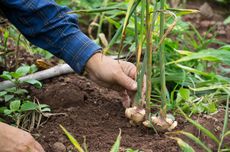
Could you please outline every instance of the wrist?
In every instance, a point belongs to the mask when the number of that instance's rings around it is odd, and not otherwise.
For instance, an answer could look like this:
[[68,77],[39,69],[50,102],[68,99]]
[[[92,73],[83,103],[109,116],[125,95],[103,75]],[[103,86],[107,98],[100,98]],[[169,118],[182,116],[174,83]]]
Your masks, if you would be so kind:
[[97,52],[91,56],[87,62],[86,65],[85,69],[87,73],[88,72],[93,71],[95,68],[99,66],[100,62],[100,61],[104,55],[100,52]]

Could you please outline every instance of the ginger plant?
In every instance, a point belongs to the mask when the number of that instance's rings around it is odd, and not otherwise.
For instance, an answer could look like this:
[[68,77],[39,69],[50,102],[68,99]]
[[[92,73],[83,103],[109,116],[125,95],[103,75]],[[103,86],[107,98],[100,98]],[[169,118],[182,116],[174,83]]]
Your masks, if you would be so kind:
[[[135,99],[133,104],[131,108],[127,108],[125,112],[126,117],[129,118],[132,123],[139,124],[143,124],[148,127],[156,128],[156,130],[171,130],[176,127],[177,123],[172,115],[167,115],[167,100],[166,96],[167,92],[165,77],[165,71],[164,40],[176,25],[176,16],[173,12],[180,14],[188,14],[197,12],[196,10],[186,9],[175,9],[169,8],[165,9],[165,0],[129,0],[126,8],[120,7],[103,7],[99,9],[95,10],[87,10],[73,11],[69,13],[99,13],[113,11],[120,11],[123,15],[123,11],[126,11],[125,17],[123,23],[118,28],[116,32],[106,48],[105,46],[104,52],[107,52],[120,36],[121,37],[119,44],[120,44],[118,58],[120,58],[120,55],[123,49],[126,44],[127,28],[134,28],[134,33],[135,42],[136,60],[137,74],[136,79],[138,83],[138,87]],[[159,115],[155,116],[151,113],[152,103],[152,86],[153,66],[160,69],[161,83],[161,107],[159,111]],[[166,26],[165,26],[164,22],[166,18],[164,14],[168,14],[169,16],[174,18],[173,23],[168,26],[167,30],[164,30]],[[152,54],[157,54],[159,50],[160,66],[154,65],[153,64],[154,59]],[[130,21],[132,21],[132,25],[128,26]],[[144,56],[142,63],[141,62],[141,57]],[[146,87],[146,94],[142,94],[145,92]],[[117,26],[120,23],[116,23]],[[152,46],[154,41],[154,47]]]
[[[133,122],[131,123],[139,124],[143,123],[144,126],[153,128],[157,131],[171,131],[177,126],[177,122],[171,114],[167,114],[167,108],[166,103],[168,102],[166,97],[167,93],[166,83],[165,76],[165,61],[164,44],[164,40],[176,25],[176,15],[169,9],[165,10],[165,0],[144,0],[140,1],[130,0],[125,20],[123,26],[121,46],[125,38],[125,28],[127,27],[130,16],[134,14],[135,30],[136,55],[137,76],[138,88],[134,103],[131,108],[127,108],[125,113],[128,118]],[[160,69],[161,101],[161,105],[158,116],[151,113],[151,99],[152,91],[153,59],[153,53],[159,52],[159,66],[154,66]],[[165,14],[168,14],[174,18],[174,20],[172,24],[168,26],[168,28],[165,32]],[[191,13],[198,12],[195,10],[179,9],[175,11],[182,12]],[[154,37],[159,37],[158,39],[154,39],[153,32],[160,34]],[[146,95],[144,96],[142,92],[145,87],[146,83]],[[141,65],[141,55],[144,54],[144,59]],[[141,5],[140,13],[137,13],[138,6]],[[141,19],[137,20],[137,14],[139,14]],[[157,45],[153,48],[153,42]],[[160,20],[160,24],[156,21]],[[140,21],[140,25],[138,25],[138,21]],[[159,29],[157,33],[155,29]],[[140,30],[137,30],[139,26]],[[120,47],[122,50],[122,46]]]

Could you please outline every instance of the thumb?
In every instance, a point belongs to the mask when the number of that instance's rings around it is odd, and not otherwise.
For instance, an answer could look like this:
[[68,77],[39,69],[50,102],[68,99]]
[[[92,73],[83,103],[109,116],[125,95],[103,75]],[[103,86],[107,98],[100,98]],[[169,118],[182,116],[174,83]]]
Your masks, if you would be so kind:
[[117,77],[115,79],[119,85],[120,85],[126,89],[130,91],[136,91],[137,89],[137,82],[130,77],[128,76],[123,72],[121,74],[117,75]]

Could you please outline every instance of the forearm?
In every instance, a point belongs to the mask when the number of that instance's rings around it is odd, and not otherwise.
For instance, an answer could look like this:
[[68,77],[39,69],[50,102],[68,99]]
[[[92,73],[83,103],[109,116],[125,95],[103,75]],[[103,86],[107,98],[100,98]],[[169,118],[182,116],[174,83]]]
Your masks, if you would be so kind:
[[49,51],[66,62],[78,73],[82,73],[83,70],[86,63],[91,56],[101,48],[91,40],[83,33],[82,33],[77,24],[76,15],[66,13],[70,11],[68,8],[59,6],[53,1],[49,0],[16,0],[6,1],[2,0],[1,3],[4,12],[6,16],[22,33],[30,42],[44,49]]

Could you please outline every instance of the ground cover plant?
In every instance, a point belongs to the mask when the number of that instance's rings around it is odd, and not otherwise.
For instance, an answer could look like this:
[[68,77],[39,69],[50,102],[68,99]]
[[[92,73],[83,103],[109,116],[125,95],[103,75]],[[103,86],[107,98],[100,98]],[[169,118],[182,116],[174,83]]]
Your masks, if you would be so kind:
[[29,97],[29,91],[23,88],[22,85],[26,83],[27,83],[41,89],[42,85],[39,81],[32,79],[26,80],[24,81],[20,80],[21,77],[26,75],[26,74],[35,72],[36,71],[36,67],[35,65],[27,66],[29,65],[24,65],[20,67],[14,72],[12,72],[4,71],[0,76],[2,78],[5,80],[10,80],[16,86],[14,87],[7,88],[2,91],[0,91],[0,100],[1,102],[0,113],[7,117],[12,119],[14,124],[18,127],[20,127],[30,131],[32,131],[35,127],[38,128],[41,122],[43,112],[50,112],[49,106],[45,104],[40,104],[38,100],[34,99],[34,101],[30,95]]
[[[33,88],[25,89],[24,83],[29,83],[41,88],[41,83],[35,80],[30,80],[26,82],[20,82],[19,78],[33,72],[34,65],[30,66],[22,65],[20,59],[14,64],[6,64],[5,60],[14,60],[23,47],[29,50],[32,55],[42,53],[42,57],[48,59],[53,57],[28,43],[20,33],[16,32],[15,28],[10,26],[1,30],[0,64],[6,71],[1,74],[1,79],[12,81],[17,86],[0,92],[0,111],[5,121],[13,121],[15,125],[30,130],[42,126],[34,131],[35,135],[39,134],[38,139],[47,151],[58,151],[56,145],[61,145],[66,151],[74,151],[75,149],[63,134],[63,130],[74,144],[78,151],[186,151],[229,151],[229,111],[230,81],[229,77],[230,55],[230,48],[227,35],[224,42],[219,37],[217,30],[219,25],[214,25],[205,30],[201,29],[200,22],[186,22],[184,18],[191,18],[196,20],[201,13],[199,9],[187,4],[191,3],[197,5],[196,2],[184,1],[176,9],[171,6],[172,1],[158,0],[128,0],[124,1],[114,0],[93,1],[89,0],[74,1],[76,0],[66,1],[58,0],[58,4],[70,6],[74,10],[68,13],[77,13],[83,31],[103,47],[103,52],[121,60],[125,59],[131,61],[137,66],[138,72],[136,77],[138,88],[134,101],[131,106],[125,109],[120,104],[121,96],[116,92],[99,87],[87,79],[70,74],[44,81],[44,88],[37,89]],[[45,125],[40,125],[42,113],[51,110],[45,105],[39,103],[49,104],[54,111],[64,115],[59,117],[51,117]],[[227,31],[229,24],[227,12],[221,21],[221,28]],[[228,1],[218,1],[222,7]],[[73,140],[68,131],[79,141]],[[67,129],[60,129],[59,124],[63,125]],[[217,2],[207,1],[210,5]],[[141,92],[146,88],[146,95]],[[10,66],[15,67],[10,72]],[[13,42],[16,47],[11,48]],[[118,137],[119,127],[121,131]]]

